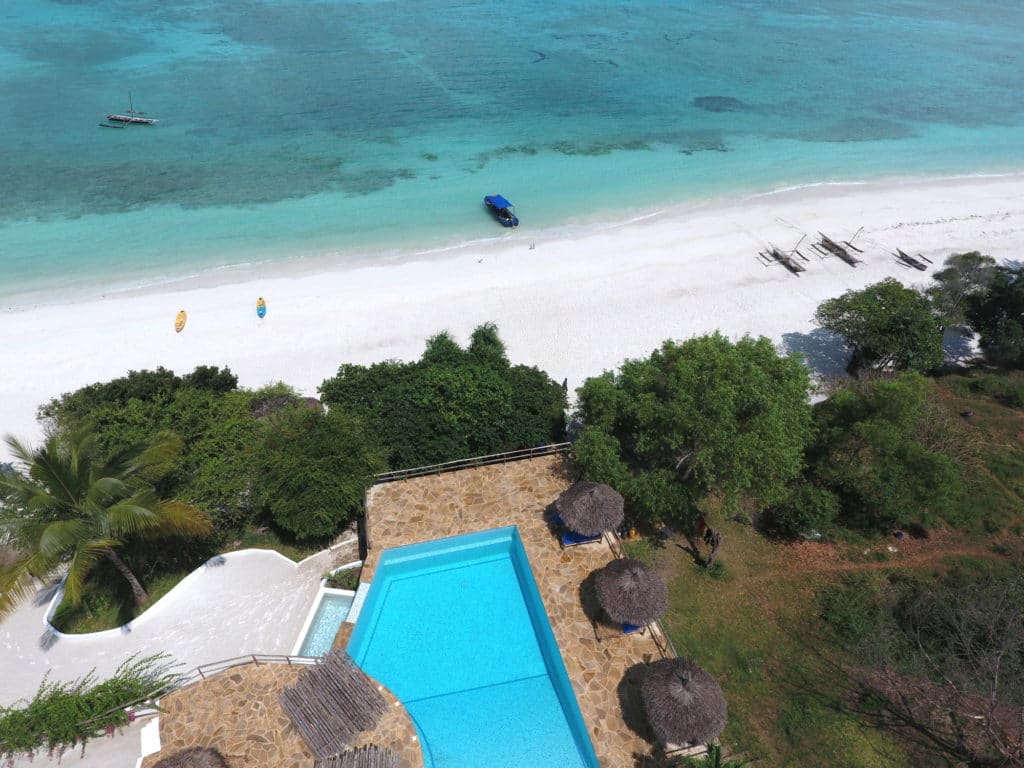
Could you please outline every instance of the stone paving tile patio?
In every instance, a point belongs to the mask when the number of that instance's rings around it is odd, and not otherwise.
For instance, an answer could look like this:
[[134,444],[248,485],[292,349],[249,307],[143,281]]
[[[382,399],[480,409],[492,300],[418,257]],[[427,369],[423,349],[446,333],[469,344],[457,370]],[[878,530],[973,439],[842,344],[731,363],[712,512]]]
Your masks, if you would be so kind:
[[189,687],[172,693],[161,700],[160,728],[161,752],[147,758],[142,768],[150,768],[160,759],[187,747],[200,746],[214,747],[222,753],[232,768],[259,766],[286,768],[312,768],[313,757],[277,700],[278,692],[293,683],[301,667],[281,664],[263,664],[236,667]]
[[[152,768],[159,760],[187,747],[198,746],[214,747],[222,753],[232,768],[313,768],[314,757],[278,701],[280,691],[293,684],[302,667],[282,664],[252,664],[234,668],[164,697],[160,703],[164,711],[160,715],[161,752],[146,758],[142,768]],[[389,747],[398,754],[401,768],[422,768],[423,760],[412,723],[405,709],[387,689],[381,687],[389,708],[373,730],[362,734],[350,745],[353,749],[368,743]]]
[[[571,482],[570,468],[563,456],[550,456],[377,485],[369,490],[367,508],[368,555],[360,579],[370,582],[383,549],[508,525],[517,525],[585,722],[602,768],[627,768],[636,764],[638,756],[651,754],[652,746],[636,697],[637,665],[660,658],[659,649],[650,631],[643,635],[622,635],[618,628],[593,624],[581,600],[581,585],[590,573],[615,558],[608,541],[561,549],[551,527],[549,507]],[[338,635],[337,644],[346,643],[351,624]],[[625,715],[620,700],[620,687],[628,703]]]

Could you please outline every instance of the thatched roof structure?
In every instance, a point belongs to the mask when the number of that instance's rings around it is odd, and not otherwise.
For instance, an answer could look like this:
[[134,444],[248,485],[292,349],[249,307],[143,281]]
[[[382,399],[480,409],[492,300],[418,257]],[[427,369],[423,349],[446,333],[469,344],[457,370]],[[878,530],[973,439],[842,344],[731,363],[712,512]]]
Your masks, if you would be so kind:
[[587,481],[579,481],[561,494],[555,503],[555,507],[564,524],[572,531],[588,536],[596,536],[621,525],[624,518],[624,498],[610,486]]
[[154,768],[229,768],[227,762],[217,749],[207,747],[191,747],[179,751],[162,759],[155,764]]
[[721,688],[713,678],[691,661],[683,659],[664,659],[648,665],[641,686],[641,693],[648,720],[657,738],[663,743],[680,745],[709,743],[721,733],[727,721],[727,707]]
[[638,560],[625,558],[614,560],[595,572],[594,582],[598,600],[602,608],[613,621],[639,626],[643,626],[661,617],[668,608],[668,592],[666,583],[656,571]]
[[369,745],[358,749],[349,751],[327,758],[315,761],[314,768],[399,768],[399,760],[396,754],[385,748],[375,745]]
[[308,668],[299,673],[296,683],[279,694],[281,704],[315,756],[322,759],[344,751],[359,732],[373,728],[386,710],[386,703],[373,681],[355,665],[344,651],[335,648],[324,658],[322,663]]

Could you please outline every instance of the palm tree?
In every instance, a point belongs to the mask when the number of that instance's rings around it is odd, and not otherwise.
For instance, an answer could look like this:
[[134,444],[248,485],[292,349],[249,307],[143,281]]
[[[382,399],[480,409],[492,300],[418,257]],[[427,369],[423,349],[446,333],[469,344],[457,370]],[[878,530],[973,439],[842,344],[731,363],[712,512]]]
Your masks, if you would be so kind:
[[29,594],[32,586],[26,576],[45,577],[66,562],[65,596],[73,606],[81,602],[85,580],[100,559],[105,557],[129,583],[137,606],[150,599],[139,580],[117,552],[133,538],[209,533],[211,527],[204,514],[184,502],[161,500],[153,485],[166,474],[181,449],[181,439],[169,432],[159,433],[151,440],[106,460],[100,456],[95,439],[85,430],[71,435],[49,437],[40,448],[33,450],[9,435],[5,441],[21,466],[12,473],[0,473],[0,537],[17,546],[20,555],[16,561],[0,568],[0,616]]

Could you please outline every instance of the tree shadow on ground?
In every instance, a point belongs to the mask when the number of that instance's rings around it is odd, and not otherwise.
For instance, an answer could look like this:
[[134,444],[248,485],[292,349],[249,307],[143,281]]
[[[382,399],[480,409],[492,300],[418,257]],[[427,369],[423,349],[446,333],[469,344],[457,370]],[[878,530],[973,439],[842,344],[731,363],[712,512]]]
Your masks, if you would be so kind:
[[803,357],[806,365],[819,376],[825,378],[842,377],[846,375],[850,356],[842,336],[822,328],[817,328],[807,333],[791,332],[782,335],[784,350],[788,353],[796,353]]
[[968,328],[957,326],[951,326],[945,329],[942,343],[944,355],[944,362],[946,366],[961,367],[971,364],[978,356],[974,333]]

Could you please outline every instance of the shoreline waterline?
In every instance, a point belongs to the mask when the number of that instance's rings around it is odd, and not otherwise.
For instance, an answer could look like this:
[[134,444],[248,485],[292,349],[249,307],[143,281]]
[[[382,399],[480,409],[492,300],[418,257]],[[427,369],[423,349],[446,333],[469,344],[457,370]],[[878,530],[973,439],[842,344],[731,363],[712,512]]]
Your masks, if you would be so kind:
[[[933,176],[899,176],[874,179],[812,182],[730,195],[719,194],[682,200],[651,210],[623,209],[621,218],[597,219],[532,230],[526,225],[514,230],[496,231],[495,235],[426,246],[418,243],[414,232],[410,232],[403,246],[393,246],[377,251],[358,249],[326,253],[300,251],[275,257],[257,258],[246,252],[221,252],[220,257],[228,262],[179,274],[168,274],[148,279],[127,279],[120,283],[85,280],[67,287],[0,294],[0,314],[57,305],[71,305],[94,301],[178,293],[269,280],[304,277],[323,273],[340,274],[358,270],[395,267],[414,262],[445,262],[465,253],[503,252],[526,246],[592,236],[633,226],[673,219],[684,225],[687,216],[716,211],[723,212],[766,201],[783,201],[821,195],[830,196],[867,190],[916,189],[949,186],[967,182],[981,184],[1006,180],[1024,180],[1024,169],[995,173],[962,174]],[[815,231],[809,222],[807,231]]]

